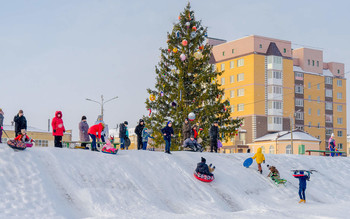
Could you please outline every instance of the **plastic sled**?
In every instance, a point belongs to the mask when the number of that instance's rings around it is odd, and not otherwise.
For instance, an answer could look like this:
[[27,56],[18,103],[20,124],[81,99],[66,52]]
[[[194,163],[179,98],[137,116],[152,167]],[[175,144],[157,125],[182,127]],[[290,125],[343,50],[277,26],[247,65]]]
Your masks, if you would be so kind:
[[243,166],[247,168],[248,168],[252,165],[253,161],[253,159],[251,158],[246,159],[243,163]]
[[109,154],[117,154],[118,150],[119,149],[112,148],[110,149],[102,148],[101,152]]
[[215,179],[214,176],[215,175],[210,176],[205,174],[197,173],[199,172],[194,172],[194,177],[199,180],[205,182],[211,182]]
[[14,140],[9,140],[7,143],[9,147],[11,147],[13,149],[18,150],[22,150],[26,149],[26,144],[22,142]]
[[26,147],[32,147],[33,145],[33,143],[28,143],[30,142],[26,143],[25,142]]

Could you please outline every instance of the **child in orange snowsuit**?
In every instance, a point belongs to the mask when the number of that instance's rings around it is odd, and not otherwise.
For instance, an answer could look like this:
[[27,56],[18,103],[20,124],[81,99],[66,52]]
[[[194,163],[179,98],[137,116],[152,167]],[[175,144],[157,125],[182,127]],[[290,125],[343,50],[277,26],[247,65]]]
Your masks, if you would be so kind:
[[258,170],[262,175],[262,172],[261,163],[265,163],[265,158],[261,148],[259,148],[258,147],[257,152],[252,158],[252,159],[256,159],[256,161],[258,165]]

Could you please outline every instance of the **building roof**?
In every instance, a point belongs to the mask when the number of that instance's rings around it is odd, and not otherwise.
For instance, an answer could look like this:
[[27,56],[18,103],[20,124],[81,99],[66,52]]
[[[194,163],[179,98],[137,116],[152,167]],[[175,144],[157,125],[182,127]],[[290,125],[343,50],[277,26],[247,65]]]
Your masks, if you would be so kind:
[[[274,140],[282,141],[280,140],[286,141],[291,140],[291,135],[290,131],[281,131],[283,132],[279,132],[268,134],[259,138],[255,139],[254,142],[267,141],[276,141]],[[307,133],[300,130],[294,130],[293,133],[293,140],[312,141],[317,141],[319,142],[322,141],[314,137]]]
[[269,46],[266,53],[267,56],[273,55],[274,56],[282,56],[282,55],[277,46],[276,43],[272,42],[269,45]]
[[[47,133],[51,133],[50,131],[39,129],[31,126],[27,126],[27,131],[30,132],[38,132]],[[6,131],[14,131],[15,127],[14,129],[14,126],[10,125],[4,125],[3,128]]]

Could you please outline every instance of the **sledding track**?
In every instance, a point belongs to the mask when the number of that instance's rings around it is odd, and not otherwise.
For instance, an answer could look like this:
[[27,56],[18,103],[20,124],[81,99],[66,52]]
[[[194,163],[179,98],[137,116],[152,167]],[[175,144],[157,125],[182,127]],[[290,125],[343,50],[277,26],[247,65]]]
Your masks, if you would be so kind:
[[[267,163],[275,165],[283,177],[289,181],[286,186],[277,187],[268,180],[266,164],[263,167],[264,175],[257,173],[255,162],[248,170],[242,166],[243,160],[252,155],[244,154],[221,154],[182,152],[174,152],[172,156],[160,152],[138,151],[119,151],[117,156],[81,150],[48,148],[30,148],[21,152],[15,152],[4,144],[0,145],[0,218],[203,218],[251,218],[258,214],[260,218],[301,218],[307,216],[311,218],[325,217],[340,218],[347,214],[350,201],[350,173],[349,175],[350,163],[348,158],[333,158],[301,156],[275,155],[266,156]],[[289,170],[295,168],[317,168],[320,173],[313,174],[307,190],[307,205],[299,205],[297,195],[298,181],[292,177]],[[200,182],[193,177],[193,171],[203,155],[209,163],[216,165],[215,179],[211,184]],[[329,191],[332,186],[338,188]]]

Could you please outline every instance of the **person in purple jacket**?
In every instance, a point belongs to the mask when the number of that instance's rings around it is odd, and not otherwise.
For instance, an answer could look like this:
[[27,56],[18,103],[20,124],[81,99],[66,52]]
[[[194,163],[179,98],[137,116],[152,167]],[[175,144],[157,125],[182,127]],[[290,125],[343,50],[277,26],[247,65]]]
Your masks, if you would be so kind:
[[[86,116],[82,116],[81,122],[79,124],[79,133],[80,141],[85,142],[90,142],[88,131],[89,129],[89,125],[88,125]],[[87,143],[82,143],[81,146],[86,148]]]
[[307,185],[306,181],[310,179],[310,172],[307,172],[307,175],[304,174],[304,171],[299,171],[299,174],[295,173],[294,172],[294,177],[299,179],[299,195],[300,199],[299,203],[303,203],[302,202],[306,203],[305,193],[306,187],[306,183]]

